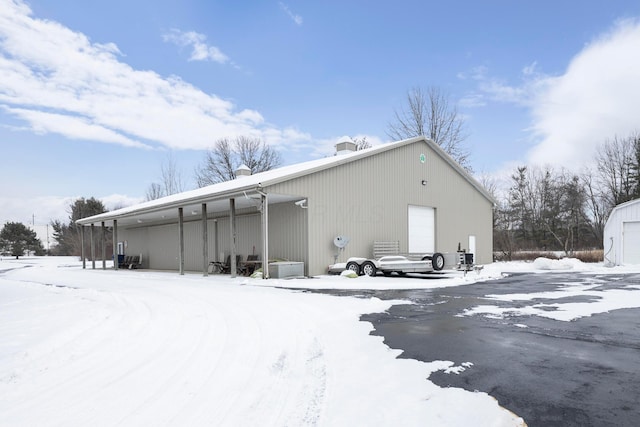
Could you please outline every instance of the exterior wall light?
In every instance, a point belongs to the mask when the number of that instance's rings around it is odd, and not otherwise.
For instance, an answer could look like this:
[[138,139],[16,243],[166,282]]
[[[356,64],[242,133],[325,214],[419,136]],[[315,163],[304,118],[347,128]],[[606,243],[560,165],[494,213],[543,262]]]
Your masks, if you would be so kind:
[[421,183],[424,187],[425,186],[427,185],[427,180],[422,180]]

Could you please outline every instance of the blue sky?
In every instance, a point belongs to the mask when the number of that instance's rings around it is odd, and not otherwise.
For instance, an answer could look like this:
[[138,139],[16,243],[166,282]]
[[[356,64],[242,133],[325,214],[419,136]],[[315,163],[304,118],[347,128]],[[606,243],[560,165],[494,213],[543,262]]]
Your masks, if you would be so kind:
[[132,1],[0,0],[0,206],[0,220],[41,223],[67,218],[66,206],[78,196],[102,198],[109,209],[141,200],[150,184],[160,179],[160,166],[171,154],[188,189],[194,186],[193,172],[217,137],[242,135],[259,136],[282,153],[286,164],[332,155],[334,142],[342,135],[365,136],[374,144],[388,142],[387,127],[411,87],[435,85],[447,91],[465,119],[472,166],[476,173],[503,176],[520,164],[547,164],[577,169],[590,163],[595,146],[606,138],[640,129],[640,5],[637,1],[449,1],[445,2],[299,1]]

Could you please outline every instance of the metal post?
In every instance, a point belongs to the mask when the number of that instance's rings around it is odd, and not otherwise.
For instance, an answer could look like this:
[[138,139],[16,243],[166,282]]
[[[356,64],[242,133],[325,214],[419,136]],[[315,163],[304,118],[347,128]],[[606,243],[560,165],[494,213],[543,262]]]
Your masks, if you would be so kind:
[[231,198],[230,201],[230,241],[231,249],[230,259],[231,277],[235,278],[237,274],[236,255],[236,235],[235,212],[235,199]]
[[106,271],[106,241],[105,236],[106,232],[105,227],[105,223],[103,220],[101,223],[101,243],[102,263],[102,269]]
[[202,203],[202,221],[203,243],[203,276],[207,277],[208,275],[209,256],[208,253],[208,242],[207,211],[207,207],[206,203]]
[[113,240],[112,244],[113,248],[113,252],[114,270],[118,270],[118,253],[117,249],[118,245],[117,221],[115,218],[113,221],[113,230],[112,232],[113,236]]
[[218,221],[216,218],[214,221],[214,252],[215,250],[214,256],[214,260],[217,261],[222,261],[218,258],[219,254],[219,250],[218,231]]
[[261,217],[262,239],[262,244],[263,260],[262,264],[263,272],[263,279],[269,279],[269,269],[268,236],[268,199],[267,194],[261,194]]
[[178,221],[179,243],[179,274],[184,276],[184,226],[183,213],[183,209],[181,206],[178,210]]
[[92,262],[92,269],[96,270],[95,269],[95,253],[94,232],[94,224],[92,223],[90,227],[90,247]]
[[86,269],[86,263],[84,239],[85,235],[84,234],[84,225],[81,225],[81,230],[80,228],[81,234],[81,248],[82,268],[85,269]]

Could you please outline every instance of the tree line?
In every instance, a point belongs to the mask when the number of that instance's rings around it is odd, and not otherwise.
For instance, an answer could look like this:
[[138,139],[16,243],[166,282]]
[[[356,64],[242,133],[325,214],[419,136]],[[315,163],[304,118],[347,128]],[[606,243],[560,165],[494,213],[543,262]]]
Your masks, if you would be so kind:
[[[508,190],[499,197],[494,216],[494,250],[502,253],[504,258],[510,259],[513,252],[524,250],[562,251],[568,255],[577,250],[602,248],[604,226],[613,208],[620,203],[640,198],[640,133],[634,133],[626,137],[615,137],[604,142],[597,148],[593,167],[586,168],[578,174],[561,169],[518,166],[511,176]],[[498,192],[494,184],[485,184],[494,195]]]

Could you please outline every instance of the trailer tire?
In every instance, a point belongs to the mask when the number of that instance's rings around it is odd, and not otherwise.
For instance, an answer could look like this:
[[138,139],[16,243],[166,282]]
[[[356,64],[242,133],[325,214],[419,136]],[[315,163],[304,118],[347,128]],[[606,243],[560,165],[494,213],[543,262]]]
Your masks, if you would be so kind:
[[359,265],[355,262],[353,261],[349,261],[346,266],[346,270],[350,270],[354,272],[359,276],[362,275],[361,269]]
[[432,257],[432,268],[436,271],[440,271],[444,268],[445,264],[445,260],[443,254],[439,253],[434,253]]
[[371,261],[367,261],[362,264],[361,269],[362,273],[368,276],[372,277],[376,275],[377,271],[376,267]]

